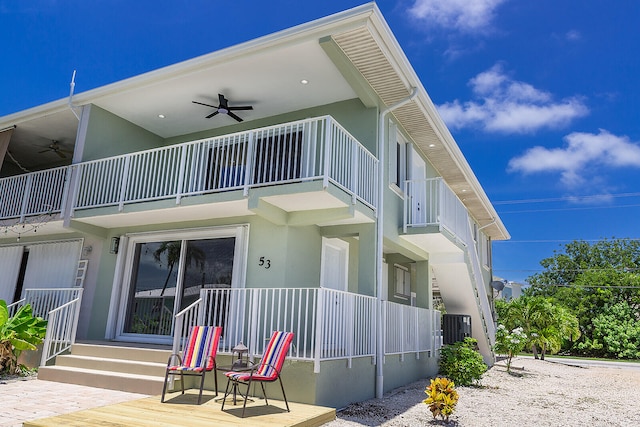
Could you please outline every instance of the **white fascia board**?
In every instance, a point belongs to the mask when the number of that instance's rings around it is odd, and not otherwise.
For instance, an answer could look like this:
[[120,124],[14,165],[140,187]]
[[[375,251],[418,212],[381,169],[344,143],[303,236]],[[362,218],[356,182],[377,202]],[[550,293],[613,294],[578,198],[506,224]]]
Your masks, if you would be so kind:
[[392,61],[392,65],[401,78],[408,86],[408,92],[413,87],[418,88],[418,94],[415,100],[423,112],[430,125],[443,143],[450,156],[471,186],[473,191],[477,194],[483,205],[491,217],[495,219],[496,224],[505,238],[509,240],[510,236],[485,192],[449,130],[443,121],[422,83],[378,8],[374,5],[375,12],[372,16],[370,22],[375,31],[371,31],[378,43]]

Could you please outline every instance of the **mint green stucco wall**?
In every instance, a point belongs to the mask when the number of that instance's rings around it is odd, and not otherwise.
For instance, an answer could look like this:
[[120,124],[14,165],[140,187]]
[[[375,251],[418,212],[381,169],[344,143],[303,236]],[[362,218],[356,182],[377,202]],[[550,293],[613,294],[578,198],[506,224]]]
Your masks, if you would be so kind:
[[155,148],[164,145],[164,140],[160,137],[95,105],[91,105],[82,160],[87,161],[139,151]]
[[[245,286],[249,288],[316,287],[320,286],[320,276],[323,228],[314,225],[293,227],[274,224],[258,216],[250,216],[204,221],[195,221],[180,223],[112,229],[102,241],[102,247],[93,305],[91,323],[88,333],[90,339],[102,339],[105,333],[116,265],[116,255],[108,253],[111,238],[129,233],[133,233],[240,225],[245,224],[249,225]],[[372,225],[361,225],[356,227],[342,226],[332,228],[331,237],[341,237],[333,233],[341,231],[344,238],[350,245],[349,290],[371,295],[375,285],[373,280],[375,269],[372,231]],[[270,262],[270,268],[258,265],[261,257]]]

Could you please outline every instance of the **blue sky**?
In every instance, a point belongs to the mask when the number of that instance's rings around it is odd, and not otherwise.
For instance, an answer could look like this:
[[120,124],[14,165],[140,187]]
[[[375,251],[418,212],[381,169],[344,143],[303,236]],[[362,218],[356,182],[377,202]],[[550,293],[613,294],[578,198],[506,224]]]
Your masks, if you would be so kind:
[[[624,0],[613,3],[598,0],[394,0],[377,2],[390,26],[512,236],[511,241],[494,243],[494,273],[509,280],[522,281],[541,268],[539,261],[574,239],[640,238],[640,131],[639,108],[640,77],[640,1]],[[3,56],[0,69],[0,116],[68,96],[72,71],[77,69],[76,92],[81,92],[226,47],[362,4],[351,0],[309,2],[274,0],[268,2],[183,0],[179,1],[110,1],[0,0],[0,40]]]

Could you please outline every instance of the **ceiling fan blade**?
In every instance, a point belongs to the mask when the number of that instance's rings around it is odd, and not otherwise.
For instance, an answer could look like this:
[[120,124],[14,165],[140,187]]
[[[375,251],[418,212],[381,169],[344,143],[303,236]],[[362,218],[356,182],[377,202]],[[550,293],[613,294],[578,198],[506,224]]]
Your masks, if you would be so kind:
[[51,151],[51,150],[47,148],[48,149],[43,150],[38,152],[38,154],[47,153],[45,152]]
[[217,108],[217,106],[212,105],[199,102],[196,101],[192,101],[192,103],[193,103],[209,107],[213,108]]
[[232,112],[230,111],[226,114],[229,116],[235,119],[236,121],[241,122],[244,120]]
[[54,151],[59,157],[64,159],[65,157],[66,159],[66,155],[62,152],[59,150],[54,150]]
[[233,110],[253,110],[253,107],[251,106],[235,106],[231,107],[228,107],[228,110],[232,111]]
[[208,119],[218,114],[219,113],[217,110],[215,111],[209,115],[204,118],[207,118]]

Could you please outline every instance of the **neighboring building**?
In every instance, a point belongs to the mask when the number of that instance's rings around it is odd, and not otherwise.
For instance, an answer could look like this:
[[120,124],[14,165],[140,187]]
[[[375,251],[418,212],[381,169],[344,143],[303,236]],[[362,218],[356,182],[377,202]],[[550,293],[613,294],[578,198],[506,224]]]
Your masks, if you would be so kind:
[[[0,297],[12,302],[20,296],[42,305],[45,295],[58,295],[56,306],[78,298],[67,307],[79,306],[79,321],[74,322],[73,311],[49,321],[70,328],[49,343],[71,342],[77,325],[77,340],[109,340],[147,346],[172,343],[191,322],[207,322],[225,327],[220,353],[227,355],[240,340],[258,355],[272,329],[289,329],[296,334],[283,379],[291,400],[337,406],[371,397],[436,372],[440,333],[440,313],[432,309],[432,283],[436,283],[448,314],[470,314],[475,338],[486,361],[492,363],[491,241],[509,239],[508,233],[374,2],[162,69],[0,118]],[[253,107],[234,111],[233,106]]]

